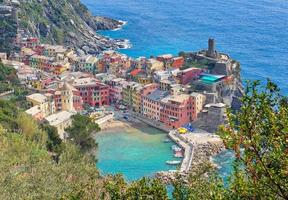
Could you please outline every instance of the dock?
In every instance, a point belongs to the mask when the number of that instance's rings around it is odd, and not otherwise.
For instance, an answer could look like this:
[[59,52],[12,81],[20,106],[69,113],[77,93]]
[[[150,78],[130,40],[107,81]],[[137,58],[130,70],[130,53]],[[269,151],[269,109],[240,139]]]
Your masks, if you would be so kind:
[[186,173],[190,170],[192,164],[194,153],[194,148],[193,144],[189,143],[186,143],[176,131],[173,130],[168,133],[168,134],[171,140],[172,140],[184,150],[184,155],[180,168],[180,170],[178,171]]

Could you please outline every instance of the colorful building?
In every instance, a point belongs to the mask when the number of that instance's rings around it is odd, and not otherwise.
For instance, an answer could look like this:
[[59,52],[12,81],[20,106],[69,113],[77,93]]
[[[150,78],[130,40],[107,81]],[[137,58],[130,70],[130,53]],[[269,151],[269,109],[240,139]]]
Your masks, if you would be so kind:
[[194,93],[190,95],[189,94],[185,94],[171,95],[164,98],[161,101],[160,121],[166,125],[169,128],[175,129],[180,127],[195,120],[197,117],[198,113],[200,113],[203,107],[204,101],[204,96],[200,94],[196,93]]
[[107,83],[110,87],[110,101],[111,103],[115,103],[122,100],[122,91],[124,86],[127,85],[128,82],[125,79],[121,78],[115,78],[117,79],[113,79],[107,82]]
[[78,58],[78,62],[76,64],[76,68],[81,71],[94,73],[96,70],[96,68],[98,60],[96,57],[89,55],[85,56],[83,56]]
[[29,59],[29,65],[34,68],[40,69],[42,70],[47,69],[47,66],[50,60],[51,59],[45,56],[39,55],[32,55]]
[[23,47],[33,49],[38,45],[40,44],[40,43],[39,39],[34,37],[29,37],[31,38],[23,38],[20,42],[20,47]]
[[29,60],[31,56],[36,55],[36,52],[29,48],[24,47],[22,48],[21,49],[19,54],[19,58],[20,60],[18,61],[25,63],[23,64],[29,65]]
[[133,98],[132,100],[133,92],[133,88],[134,88],[140,85],[139,83],[135,82],[126,82],[128,83],[123,85],[122,93],[123,101],[130,107],[132,107],[133,103]]
[[75,79],[72,85],[78,90],[81,97],[82,97],[83,103],[87,104],[87,105],[99,107],[105,105],[109,105],[110,103],[110,86],[100,82],[99,80],[92,78],[81,78],[79,79]]
[[192,68],[194,67],[183,70],[179,71],[177,75],[177,80],[178,78],[179,83],[185,85],[189,83],[193,80],[194,80],[198,79],[201,74],[205,70],[198,68]]
[[50,57],[56,57],[58,53],[59,54],[65,54],[67,50],[65,47],[58,45],[51,45],[45,44],[47,45],[43,45],[44,49],[44,55]]
[[53,62],[51,65],[53,71],[55,75],[60,75],[65,72],[69,70],[70,68],[70,63],[66,61],[62,61],[64,62]]
[[150,58],[152,59],[148,59],[147,62],[147,70],[146,70],[148,74],[152,74],[153,72],[158,71],[164,70],[164,63],[156,59]]
[[142,98],[143,104],[143,115],[151,120],[160,121],[160,120],[161,100],[169,95],[169,93],[170,92],[157,89],[145,96],[143,94]]
[[134,85],[132,88],[132,109],[134,112],[141,113],[142,104],[141,97],[141,92],[143,88],[143,85],[139,84],[138,85]]
[[78,90],[70,84],[66,82],[62,83],[60,83],[57,89],[58,90],[52,90],[48,91],[53,95],[53,97],[55,104],[56,111],[66,111],[73,112],[77,111],[78,112],[82,110],[83,110],[83,103],[82,98]]

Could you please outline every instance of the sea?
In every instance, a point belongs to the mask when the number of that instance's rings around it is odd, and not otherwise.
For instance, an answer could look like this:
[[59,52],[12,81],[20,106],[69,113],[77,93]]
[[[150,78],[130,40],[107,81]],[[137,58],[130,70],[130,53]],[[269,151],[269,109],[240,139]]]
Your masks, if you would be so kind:
[[[112,31],[103,31],[100,33],[112,38],[124,39],[128,39],[132,46],[128,49],[122,49],[121,52],[133,57],[157,55],[170,53],[175,55],[181,51],[195,51],[206,48],[208,38],[214,38],[216,41],[216,47],[218,51],[228,53],[233,59],[238,60],[241,64],[241,73],[243,81],[250,80],[261,80],[263,85],[268,78],[277,83],[284,95],[288,95],[288,0],[215,0],[211,1],[201,0],[107,0],[103,1],[99,0],[81,0],[90,10],[95,15],[106,16],[127,22],[121,29]],[[224,177],[231,172],[231,159],[227,159],[233,157],[231,152],[224,152],[213,160],[220,166],[220,172]]]
[[131,181],[142,178],[143,176],[150,177],[154,176],[156,172],[161,171],[176,170],[178,166],[174,165],[167,165],[165,161],[172,160],[177,160],[181,161],[181,158],[175,158],[171,147],[176,144],[170,140],[170,142],[166,141],[168,138],[166,133],[147,125],[138,123],[136,127],[119,128],[107,129],[96,134],[96,140],[98,144],[97,157],[97,166],[101,173],[105,175],[112,174],[122,174],[126,180]]

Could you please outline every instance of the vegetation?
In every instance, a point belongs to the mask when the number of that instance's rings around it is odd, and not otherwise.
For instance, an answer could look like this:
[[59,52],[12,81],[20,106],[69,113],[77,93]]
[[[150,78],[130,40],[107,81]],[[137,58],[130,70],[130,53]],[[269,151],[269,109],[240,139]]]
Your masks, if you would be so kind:
[[287,155],[288,149],[288,98],[280,95],[279,88],[273,83],[268,80],[267,86],[261,91],[258,90],[260,82],[249,83],[246,88],[245,95],[242,100],[242,106],[241,111],[235,114],[228,112],[228,118],[229,122],[228,126],[220,128],[220,133],[227,147],[234,150],[236,158],[235,167],[235,172],[231,178],[230,189],[232,198],[253,199],[288,199],[288,159]]
[[14,95],[10,100],[14,103],[19,107],[26,109],[27,109],[27,105],[26,98],[25,98],[28,94],[28,90],[20,84],[20,83],[17,76],[16,71],[14,68],[8,67],[2,64],[4,63],[0,62],[0,93],[3,92],[10,90],[14,90]]
[[17,72],[14,68],[6,67],[1,61],[0,63],[0,82],[11,82],[15,84],[19,82],[17,76]]
[[[162,182],[156,179],[143,178],[128,184],[121,175],[101,177],[96,169],[94,160],[85,154],[95,148],[91,134],[92,130],[99,130],[98,126],[93,123],[90,118],[79,115],[74,115],[73,124],[67,131],[70,133],[71,141],[63,142],[58,138],[55,129],[46,125],[39,125],[19,109],[11,102],[0,100],[0,199],[103,199],[122,200],[147,199],[164,200],[168,199],[166,187]],[[173,198],[177,200],[196,199],[288,199],[288,186],[287,175],[288,162],[287,158],[288,104],[287,98],[280,95],[277,86],[269,81],[265,89],[259,88],[259,82],[249,83],[246,88],[246,94],[242,100],[243,105],[241,110],[236,113],[228,112],[228,124],[220,128],[219,132],[227,147],[235,152],[236,158],[234,166],[234,171],[226,187],[223,182],[210,167],[205,165],[200,169],[191,172],[187,182],[180,178],[173,183],[174,189],[172,193]]]
[[84,153],[87,153],[93,156],[95,151],[96,151],[97,145],[95,141],[96,140],[92,138],[92,134],[98,131],[100,131],[100,126],[99,128],[98,124],[94,123],[91,118],[87,116],[83,116],[79,114],[75,114],[72,118],[73,119],[72,126],[67,128],[66,131],[69,135],[70,140],[77,146],[78,146],[80,150]]
[[114,200],[133,200],[140,199],[147,200],[145,199],[154,200],[168,200],[168,197],[166,188],[164,184],[160,181],[156,179],[153,179],[143,178],[137,181],[132,182],[131,184],[127,184],[121,175],[116,175],[111,179],[105,182],[105,187],[106,195],[108,195],[109,199]]
[[79,151],[75,146],[68,143],[62,145],[63,151],[57,163],[51,158],[50,153],[46,150],[45,146],[21,134],[6,132],[1,129],[0,134],[0,153],[1,157],[0,162],[0,199],[99,199],[99,194],[101,194],[101,188],[103,188],[103,182],[99,175],[94,163],[92,163],[83,155]]
[[259,88],[260,82],[248,83],[246,88],[245,95],[242,100],[242,107],[240,111],[236,113],[228,112],[228,124],[220,128],[219,132],[227,148],[235,152],[236,159],[234,165],[234,171],[230,178],[228,186],[226,188],[223,183],[210,168],[204,168],[192,173],[189,178],[188,184],[184,184],[181,180],[174,182],[175,189],[173,195],[177,200],[184,199],[288,199],[288,170],[287,145],[288,117],[288,103],[287,98],[280,95],[279,90],[276,85],[269,81],[265,89]]

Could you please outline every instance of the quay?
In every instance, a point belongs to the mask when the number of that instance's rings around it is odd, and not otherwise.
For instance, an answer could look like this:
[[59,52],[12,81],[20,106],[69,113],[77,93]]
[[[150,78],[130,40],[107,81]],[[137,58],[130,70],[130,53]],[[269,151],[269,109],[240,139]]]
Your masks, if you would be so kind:
[[194,147],[192,143],[187,143],[180,137],[178,135],[176,131],[173,130],[168,133],[169,138],[173,141],[184,150],[184,155],[179,171],[181,172],[188,173],[191,167],[194,154]]

